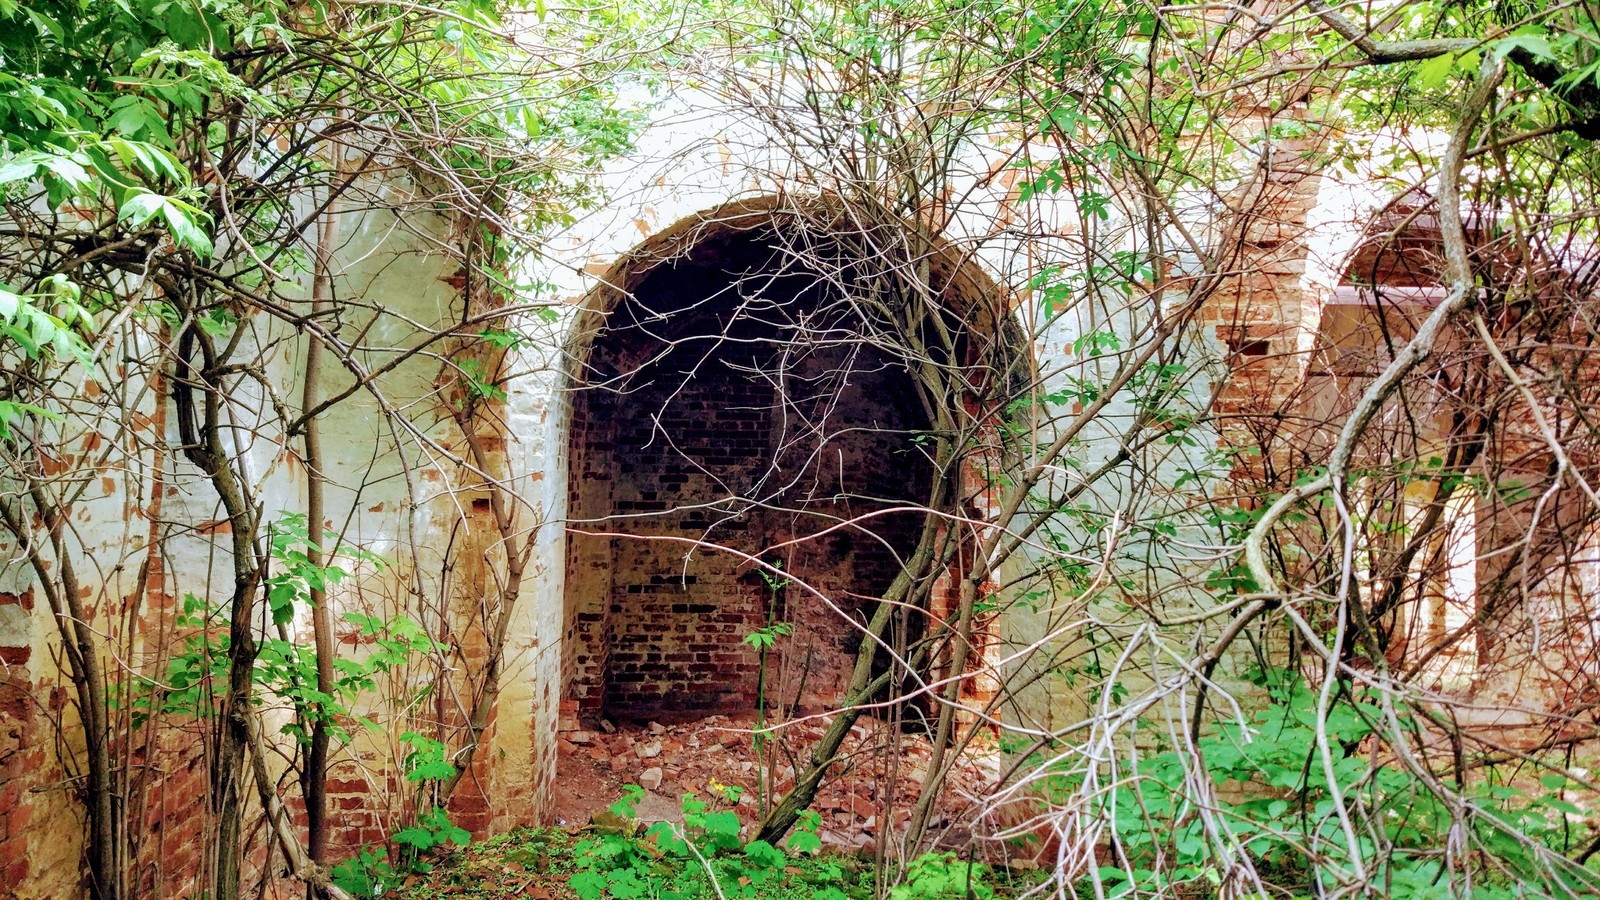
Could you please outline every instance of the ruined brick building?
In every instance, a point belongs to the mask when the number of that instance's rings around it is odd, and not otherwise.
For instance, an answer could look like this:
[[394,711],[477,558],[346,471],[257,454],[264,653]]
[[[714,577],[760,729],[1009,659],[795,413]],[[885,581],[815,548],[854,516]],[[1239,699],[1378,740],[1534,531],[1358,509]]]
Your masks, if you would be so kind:
[[[480,752],[452,800],[451,816],[480,835],[539,820],[550,791],[560,716],[660,719],[750,708],[759,689],[788,691],[774,701],[809,713],[837,705],[862,636],[858,624],[916,544],[931,467],[918,439],[933,426],[902,366],[858,339],[845,284],[794,259],[773,235],[775,210],[804,191],[783,182],[785,168],[740,157],[753,142],[736,117],[663,116],[605,185],[611,201],[556,239],[536,279],[565,304],[553,323],[529,317],[535,340],[512,351],[498,423],[480,435],[520,499],[518,533],[530,535],[528,573],[509,624],[502,689]],[[1380,186],[1322,172],[1306,142],[1283,142],[1227,275],[1199,313],[1191,350],[1213,373],[1204,402],[1224,417],[1205,440],[1268,445],[1217,480],[1269,478],[1274,465],[1299,463],[1256,431],[1264,420],[1331,423],[1391,351],[1374,334],[1404,335],[1407,325],[1373,322],[1427,309],[1437,273],[1428,222],[1391,210]],[[439,461],[409,469],[372,452],[377,412],[360,401],[332,412],[332,481],[352,488],[329,514],[351,541],[398,562],[384,575],[355,572],[348,603],[404,603],[412,590],[442,597],[438,619],[418,618],[455,649],[466,672],[482,665],[486,629],[477,613],[498,566],[491,495],[478,481]],[[56,728],[65,702],[53,629],[25,568],[7,568],[0,600],[0,892],[22,897],[68,896],[79,881],[80,824],[70,788],[71,729]],[[204,590],[218,554],[215,509],[192,488],[196,478],[171,451],[166,401],[138,400],[141,465],[102,466],[75,519],[85,556],[101,559],[90,598],[114,638],[138,626],[175,641],[184,593]],[[972,341],[1000,341],[999,315],[1026,315],[1031,277],[1052,263],[1017,252],[1006,231],[1024,205],[1014,173],[975,168],[973,196],[930,253],[933,287],[973,330]],[[139,826],[140,875],[154,894],[179,895],[193,876],[205,773],[192,722],[167,721],[126,759],[152,774],[127,807]],[[452,271],[370,223],[351,241],[343,288],[431,322],[453,307]],[[335,842],[347,852],[384,840],[407,802],[393,738],[361,738],[334,764]],[[1473,618],[1474,585],[1509,577],[1454,543],[1425,600],[1387,618],[1395,659]],[[303,479],[284,447],[265,436],[237,449],[253,459],[270,503],[293,510]],[[1035,358],[1053,361],[1052,384],[1068,382],[1088,323],[1067,321],[1031,334]],[[1462,499],[1447,506],[1455,531],[1489,545],[1528,509],[1479,509]],[[1079,702],[1060,686],[1039,685],[1002,712],[1048,725]],[[972,669],[1005,665],[1006,649],[1038,628],[1022,615],[992,622]],[[764,685],[745,637],[778,621],[795,628],[770,662],[774,682]],[[428,373],[397,374],[393,395],[421,405],[435,402]],[[1071,230],[1070,210],[1031,212],[1058,234]],[[1428,665],[1467,681],[1459,649]],[[1113,455],[1104,433],[1082,453],[1090,461]],[[996,512],[978,496],[964,513],[975,523]],[[971,551],[956,551],[944,577],[954,584]],[[275,374],[292,385],[295,358],[282,355]],[[992,678],[976,678],[969,691],[992,697]],[[77,437],[86,458],[99,446],[93,432]],[[842,337],[795,343],[798,332]],[[346,629],[340,640],[359,647],[363,635]],[[793,577],[763,575],[757,559]],[[935,591],[946,613],[956,599]]]

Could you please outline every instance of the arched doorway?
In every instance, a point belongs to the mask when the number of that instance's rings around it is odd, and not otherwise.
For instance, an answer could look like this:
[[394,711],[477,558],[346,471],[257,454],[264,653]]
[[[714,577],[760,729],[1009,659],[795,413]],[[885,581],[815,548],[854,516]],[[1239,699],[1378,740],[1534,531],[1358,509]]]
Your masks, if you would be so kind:
[[[930,416],[902,352],[872,337],[879,324],[857,295],[847,245],[812,241],[801,254],[777,215],[746,210],[735,216],[706,215],[646,245],[614,269],[609,290],[597,292],[574,350],[569,460],[564,694],[583,714],[620,720],[677,719],[754,709],[760,696],[786,709],[821,710],[840,701],[863,636],[859,627],[919,541],[932,471],[925,445]],[[771,646],[763,671],[750,635],[788,625]],[[904,631],[926,627],[919,617],[906,617]]]
[[[1596,511],[1559,469],[1533,408],[1548,416],[1593,406],[1592,378],[1577,376],[1594,343],[1593,321],[1595,274],[1566,269],[1560,248],[1512,242],[1501,212],[1478,206],[1465,215],[1467,254],[1479,297],[1436,338],[1427,364],[1405,379],[1354,447],[1345,504],[1356,539],[1354,593],[1361,598],[1373,645],[1392,667],[1447,695],[1495,692],[1526,698],[1525,687],[1542,681],[1555,696],[1594,696],[1600,645],[1594,639],[1591,585],[1600,582]],[[1326,460],[1358,400],[1405,347],[1449,292],[1440,224],[1422,195],[1419,202],[1397,203],[1375,217],[1348,257],[1342,277],[1323,302],[1300,404],[1292,412],[1305,460]],[[1575,470],[1596,465],[1591,431],[1582,427],[1561,435],[1565,454]],[[1319,539],[1309,525],[1303,532],[1308,547]]]

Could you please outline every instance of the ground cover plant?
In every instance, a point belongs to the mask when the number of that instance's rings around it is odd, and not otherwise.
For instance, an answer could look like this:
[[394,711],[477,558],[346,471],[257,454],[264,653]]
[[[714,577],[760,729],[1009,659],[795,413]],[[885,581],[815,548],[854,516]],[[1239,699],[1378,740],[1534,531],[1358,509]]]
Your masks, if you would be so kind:
[[[418,900],[440,897],[480,898],[538,897],[565,900],[729,900],[864,900],[886,892],[896,900],[990,900],[997,896],[1014,896],[1039,882],[1037,877],[997,877],[988,865],[949,852],[931,853],[913,862],[901,883],[878,891],[871,859],[820,850],[814,814],[805,815],[783,847],[740,838],[747,825],[732,808],[726,787],[699,799],[691,793],[682,798],[683,823],[657,822],[647,826],[633,819],[634,804],[644,791],[630,784],[622,799],[584,828],[570,830],[552,827],[518,830],[456,851],[437,854],[424,872],[391,875],[393,892],[382,895]],[[386,885],[348,881],[362,895],[374,895]]]

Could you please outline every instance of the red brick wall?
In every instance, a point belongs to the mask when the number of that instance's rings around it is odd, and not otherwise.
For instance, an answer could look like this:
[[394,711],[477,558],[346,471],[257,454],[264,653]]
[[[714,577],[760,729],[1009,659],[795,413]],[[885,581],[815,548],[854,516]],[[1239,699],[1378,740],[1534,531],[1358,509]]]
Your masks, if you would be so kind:
[[[85,814],[82,801],[55,753],[81,743],[67,689],[35,673],[39,665],[27,643],[34,629],[51,627],[42,610],[33,609],[32,593],[0,595],[0,615],[13,616],[12,608],[32,615],[23,629],[8,628],[0,637],[0,898],[21,895],[44,896],[85,889],[82,853]],[[203,747],[207,723],[183,717],[158,717],[131,730],[132,748],[114,748],[116,766],[124,767],[123,812],[129,822],[127,875],[132,897],[182,896],[192,891],[206,848],[207,774]],[[66,722],[68,734],[58,734],[58,723]]]
[[757,579],[743,577],[750,567],[737,557],[713,551],[693,551],[686,543],[651,541],[656,537],[696,538],[750,552],[759,551],[762,537],[749,504],[731,498],[754,494],[768,467],[774,400],[772,386],[735,374],[722,359],[703,366],[695,376],[681,382],[671,363],[660,366],[659,381],[615,403],[610,454],[617,473],[612,483],[611,514],[624,518],[619,527],[644,539],[612,539],[613,568],[607,626],[609,650],[604,706],[619,714],[693,713],[749,708],[756,691],[756,658],[739,641],[765,623],[765,601]]
[[[24,801],[26,792],[34,783],[31,777],[43,764],[43,750],[38,739],[27,667],[31,656],[31,648],[27,646],[0,646],[0,897],[26,882],[31,870],[26,836],[32,810]],[[28,609],[23,598],[13,595],[3,595],[0,604]],[[8,642],[23,643],[25,635],[13,635]]]
[[201,839],[207,828],[207,787],[208,775],[201,750],[203,726],[193,722],[165,729],[152,752],[140,755],[139,760],[153,766],[141,797],[143,831],[133,835],[137,853],[136,876],[139,889],[135,896],[156,897],[181,896],[192,889],[206,848]]
[[31,646],[37,627],[49,627],[45,610],[36,608],[34,591],[0,594],[0,731],[0,898],[24,895],[39,896],[63,895],[80,891],[85,878],[81,864],[82,806],[77,803],[55,754],[57,744],[55,722],[63,719],[67,693],[38,674],[43,665]]

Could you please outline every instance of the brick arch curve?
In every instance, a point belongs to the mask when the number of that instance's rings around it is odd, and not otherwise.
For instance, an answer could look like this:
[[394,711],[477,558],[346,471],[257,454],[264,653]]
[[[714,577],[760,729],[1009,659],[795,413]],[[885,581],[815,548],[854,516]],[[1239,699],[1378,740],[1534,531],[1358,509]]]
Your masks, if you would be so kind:
[[[577,302],[578,312],[568,330],[563,349],[565,388],[581,383],[592,346],[609,313],[623,301],[637,282],[656,268],[691,254],[695,247],[717,236],[749,231],[779,221],[822,232],[832,227],[867,231],[859,222],[848,220],[835,200],[825,195],[809,196],[766,193],[729,201],[689,213],[621,252]],[[910,222],[898,221],[876,227],[903,230],[925,245],[928,280],[949,308],[968,322],[970,335],[983,341],[983,346],[974,346],[965,363],[975,370],[986,370],[979,382],[1002,371],[1019,351],[1020,334],[1012,327],[1011,316],[1017,299],[996,281],[977,249],[965,248]],[[605,258],[606,249],[591,246],[590,257]]]
[[[932,473],[915,440],[929,425],[910,376],[890,353],[849,335],[854,326],[839,271],[821,272],[796,257],[779,237],[787,227],[834,244],[831,228],[849,228],[826,200],[767,196],[721,206],[683,219],[624,255],[585,298],[568,342],[564,438],[569,472],[561,695],[584,716],[670,719],[753,709],[758,695],[757,654],[742,642],[750,633],[780,620],[796,627],[770,654],[764,687],[768,703],[809,710],[833,706],[841,697],[861,636],[847,617],[860,621],[914,547],[925,515],[909,508],[923,502]],[[992,377],[1006,349],[1007,298],[974,262],[941,241],[919,238],[928,249],[919,270],[962,326],[962,367],[974,385]],[[764,580],[750,557],[778,563],[809,589]]]

